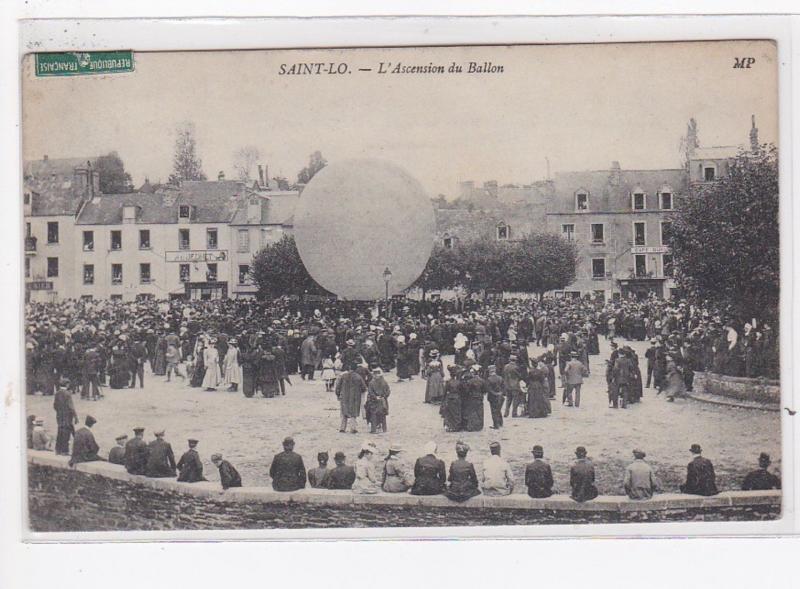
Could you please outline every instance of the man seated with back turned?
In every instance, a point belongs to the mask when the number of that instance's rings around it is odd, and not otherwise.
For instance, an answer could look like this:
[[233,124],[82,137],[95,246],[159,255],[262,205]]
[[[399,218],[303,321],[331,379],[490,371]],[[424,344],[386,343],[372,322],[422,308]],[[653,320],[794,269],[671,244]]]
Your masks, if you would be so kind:
[[525,483],[527,487],[529,496],[533,498],[546,498],[552,496],[554,483],[551,468],[549,464],[543,460],[543,448],[539,445],[535,445],[532,449],[534,461],[526,466],[525,477]]
[[74,435],[72,455],[68,465],[71,467],[77,463],[104,460],[98,456],[99,447],[90,429],[97,421],[93,416],[87,415],[85,419],[85,427],[79,429]]
[[354,467],[345,463],[346,457],[342,451],[337,451],[334,456],[335,467],[328,470],[322,482],[322,487],[333,490],[351,489],[356,477]]
[[293,451],[295,443],[292,437],[286,437],[283,442],[284,451],[274,456],[269,473],[272,480],[272,486],[275,491],[296,491],[305,487],[307,479],[306,470],[301,456]]
[[232,488],[242,487],[242,483],[241,478],[238,472],[232,464],[226,460],[225,461],[220,453],[211,455],[211,462],[218,468],[222,487],[225,490]]
[[702,450],[699,444],[691,444],[690,451],[695,457],[687,466],[687,475],[686,482],[679,487],[682,493],[692,494],[706,496],[716,495],[718,492],[715,482],[715,474],[712,462],[701,456]]
[[742,490],[764,490],[781,489],[781,479],[776,475],[767,470],[771,462],[769,454],[762,452],[759,457],[759,468],[749,473],[745,478],[742,484]]
[[134,427],[134,437],[127,442],[125,446],[125,451],[124,462],[127,472],[131,474],[144,475],[146,471],[148,455],[148,446],[143,437],[144,431],[144,427]]
[[113,464],[124,465],[125,457],[125,447],[128,439],[128,435],[122,434],[115,438],[117,445],[109,451],[108,462]]
[[161,430],[154,433],[156,439],[149,443],[148,448],[148,457],[146,467],[146,476],[160,478],[176,476],[176,465],[173,451],[170,444],[164,440],[165,431]]

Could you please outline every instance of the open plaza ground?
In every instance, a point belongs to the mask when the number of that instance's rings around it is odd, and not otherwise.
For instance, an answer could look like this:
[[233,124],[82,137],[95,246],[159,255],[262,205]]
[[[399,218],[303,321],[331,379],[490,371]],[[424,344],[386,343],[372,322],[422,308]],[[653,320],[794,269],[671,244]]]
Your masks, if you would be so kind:
[[[104,457],[122,432],[132,436],[132,427],[143,426],[148,442],[156,428],[164,428],[178,460],[189,438],[197,438],[206,476],[214,482],[220,479],[209,457],[219,451],[239,469],[245,486],[269,486],[268,472],[273,455],[280,451],[284,436],[292,435],[308,469],[315,465],[318,451],[344,451],[352,465],[365,438],[377,444],[380,460],[393,442],[402,445],[410,462],[421,455],[424,444],[431,439],[438,444],[440,457],[448,464],[455,459],[455,442],[462,439],[472,447],[468,458],[478,466],[489,453],[489,444],[497,439],[502,445],[502,452],[514,470],[518,493],[524,491],[524,465],[531,460],[530,446],[541,443],[552,466],[557,491],[569,492],[569,469],[577,445],[584,445],[596,466],[600,494],[623,494],[622,481],[625,466],[632,460],[631,451],[635,446],[645,450],[666,491],[675,491],[684,479],[691,443],[699,443],[715,467],[720,490],[739,489],[743,477],[756,466],[758,454],[764,450],[773,457],[773,468],[780,470],[780,413],[721,406],[681,398],[672,403],[646,387],[642,402],[622,411],[608,408],[605,378],[605,360],[611,354],[607,341],[600,339],[600,356],[590,356],[591,375],[584,385],[580,409],[560,405],[560,388],[550,416],[544,419],[508,418],[501,430],[492,430],[488,402],[485,406],[485,429],[480,432],[444,433],[438,405],[424,405],[425,381],[420,377],[397,384],[393,373],[386,377],[392,388],[387,433],[371,435],[362,414],[357,435],[339,432],[339,406],[334,392],[326,392],[322,380],[304,381],[293,374],[285,396],[245,398],[241,392],[209,391],[190,387],[180,379],[167,383],[165,378],[146,373],[144,389],[102,389],[105,397],[96,403],[73,396],[81,424],[88,413],[99,420],[93,430]],[[55,434],[55,417],[51,397],[27,396],[27,413],[46,418],[48,431]],[[630,342],[644,366],[645,342]],[[531,357],[544,350],[530,345]]]

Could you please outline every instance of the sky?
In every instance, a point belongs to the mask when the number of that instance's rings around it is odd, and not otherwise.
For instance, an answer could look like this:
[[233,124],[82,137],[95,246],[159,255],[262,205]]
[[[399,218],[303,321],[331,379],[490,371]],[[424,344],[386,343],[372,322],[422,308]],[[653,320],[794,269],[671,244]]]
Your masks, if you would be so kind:
[[[184,121],[194,122],[204,172],[213,179],[220,170],[233,177],[233,155],[241,146],[256,146],[271,176],[281,174],[293,182],[313,151],[320,150],[328,161],[371,156],[389,160],[407,169],[430,194],[457,195],[457,182],[467,180],[522,184],[543,179],[551,172],[608,168],[614,159],[627,169],[674,168],[681,166],[681,140],[690,116],[697,120],[701,146],[745,144],[748,140],[751,113],[755,115],[762,142],[777,142],[777,70],[775,45],[767,41],[423,48],[135,53],[135,72],[103,76],[36,78],[29,55],[23,67],[23,158],[92,157],[117,150],[138,187],[145,179],[166,181],[171,171],[175,129]],[[380,62],[396,65],[463,65],[462,74],[379,74]],[[296,63],[347,64],[347,74],[280,75],[282,63],[286,70]],[[502,73],[466,73],[470,61],[502,66]],[[754,56],[752,68],[733,68],[736,57]]]

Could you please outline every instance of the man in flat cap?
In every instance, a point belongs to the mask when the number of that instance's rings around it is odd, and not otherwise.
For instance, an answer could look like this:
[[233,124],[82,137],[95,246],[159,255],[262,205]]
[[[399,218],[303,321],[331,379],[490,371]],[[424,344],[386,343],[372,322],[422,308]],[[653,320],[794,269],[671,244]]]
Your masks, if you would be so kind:
[[570,359],[565,365],[563,373],[565,388],[563,395],[562,404],[566,403],[569,407],[580,407],[580,398],[583,379],[589,375],[587,367],[579,358],[579,353],[576,351],[570,351]]
[[652,468],[644,459],[646,455],[645,452],[639,449],[633,449],[634,460],[626,469],[623,481],[623,486],[629,498],[637,500],[651,499],[658,487],[658,483]]
[[97,421],[93,416],[87,415],[85,419],[85,427],[81,428],[76,432],[74,437],[72,455],[68,465],[71,467],[78,463],[102,460],[98,455],[99,447],[90,429]]
[[148,444],[148,456],[145,474],[149,477],[159,478],[176,476],[176,465],[173,451],[170,444],[164,440],[165,432],[164,429],[154,432],[155,439]]
[[127,442],[125,446],[125,451],[124,462],[127,472],[131,474],[143,475],[146,473],[147,461],[149,452],[147,443],[143,440],[144,431],[144,427],[134,427],[134,437]]
[[762,452],[759,457],[759,468],[749,473],[745,478],[742,484],[742,490],[762,490],[781,489],[781,479],[776,475],[768,471],[771,462],[769,454]]
[[592,461],[587,458],[587,452],[585,447],[579,446],[575,450],[576,460],[570,470],[570,485],[572,489],[571,497],[576,501],[581,502],[587,501],[598,497],[598,491],[595,485],[595,470]]
[[128,439],[128,435],[122,434],[115,438],[117,445],[109,451],[108,462],[114,464],[123,465],[125,457],[125,447]]
[[690,450],[694,458],[687,466],[687,475],[686,482],[679,487],[682,493],[692,494],[704,496],[709,496],[716,495],[718,492],[715,482],[715,474],[712,462],[701,455],[702,450],[699,444],[692,444]]
[[306,470],[301,456],[294,452],[294,440],[290,437],[286,437],[283,442],[284,451],[274,456],[269,473],[272,480],[272,486],[275,491],[293,491],[305,488],[307,479]]
[[501,446],[499,442],[494,441],[489,445],[490,455],[484,462],[482,466],[480,478],[484,494],[491,496],[502,496],[511,494],[513,492],[514,484],[513,474],[509,465],[501,456]]
[[182,455],[177,464],[177,468],[179,472],[177,480],[180,482],[186,482],[193,483],[207,480],[203,475],[203,465],[198,453],[195,449],[199,441],[195,439],[189,439],[188,442],[189,449]]
[[554,482],[550,465],[543,458],[543,448],[539,445],[534,445],[532,449],[534,460],[526,466],[525,477],[525,483],[528,490],[528,495],[533,498],[543,498],[550,497],[553,493],[553,486]]
[[242,483],[241,478],[238,472],[231,463],[223,459],[222,455],[217,453],[212,455],[211,458],[212,463],[219,469],[220,479],[223,490],[230,488],[241,487]]

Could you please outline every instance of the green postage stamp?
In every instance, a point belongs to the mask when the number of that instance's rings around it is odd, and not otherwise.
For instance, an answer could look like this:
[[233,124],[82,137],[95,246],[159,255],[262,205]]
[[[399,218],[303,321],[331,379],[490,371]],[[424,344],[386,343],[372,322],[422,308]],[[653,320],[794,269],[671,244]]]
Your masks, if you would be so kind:
[[123,51],[85,52],[37,53],[35,61],[35,76],[61,76],[107,74],[130,72],[134,71],[134,63],[133,52],[129,50]]

